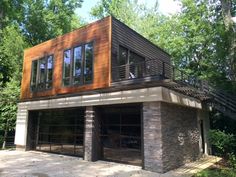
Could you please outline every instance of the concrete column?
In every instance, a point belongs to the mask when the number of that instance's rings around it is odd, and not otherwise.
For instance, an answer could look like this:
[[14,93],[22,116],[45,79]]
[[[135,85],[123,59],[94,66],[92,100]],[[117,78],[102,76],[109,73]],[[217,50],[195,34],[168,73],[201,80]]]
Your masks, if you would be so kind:
[[84,142],[84,160],[91,161],[95,161],[99,159],[101,154],[101,150],[100,135],[99,131],[100,129],[99,122],[99,118],[98,114],[93,106],[87,106],[85,112],[85,123]]
[[17,118],[16,123],[16,127],[15,138],[14,142],[18,150],[26,150],[27,133],[28,117],[28,111],[26,106],[19,104],[18,105]]
[[145,102],[147,103],[143,103],[143,121],[142,119],[143,125],[143,168],[147,170],[153,171],[161,173],[163,172],[162,151],[162,142],[161,121],[161,113],[160,102]]

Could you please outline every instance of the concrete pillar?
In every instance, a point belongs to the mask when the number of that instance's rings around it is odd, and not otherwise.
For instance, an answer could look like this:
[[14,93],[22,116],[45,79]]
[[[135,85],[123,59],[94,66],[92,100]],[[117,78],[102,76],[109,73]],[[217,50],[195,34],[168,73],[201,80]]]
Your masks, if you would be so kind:
[[87,106],[85,112],[85,123],[84,142],[84,160],[91,161],[95,161],[99,159],[101,155],[101,150],[100,135],[99,131],[100,129],[99,118],[98,114],[93,106]]
[[14,142],[18,150],[26,150],[27,133],[28,119],[28,111],[26,106],[19,104],[18,105],[17,117],[16,124],[15,138]]
[[163,172],[162,151],[162,143],[161,122],[161,113],[160,102],[147,102],[143,103],[143,116],[142,114],[143,120],[142,119],[143,125],[143,154],[143,168],[147,170],[153,171],[161,173]]

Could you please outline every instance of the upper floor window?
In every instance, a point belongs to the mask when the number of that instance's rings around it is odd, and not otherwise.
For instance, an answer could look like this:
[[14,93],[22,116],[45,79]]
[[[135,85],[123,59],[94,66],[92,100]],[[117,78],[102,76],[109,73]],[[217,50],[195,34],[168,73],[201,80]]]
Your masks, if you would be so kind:
[[51,55],[40,59],[32,61],[31,79],[31,84],[30,84],[32,92],[33,91],[38,91],[52,88],[53,67],[53,56]]
[[144,68],[144,64],[145,58],[130,50],[122,46],[119,46],[119,51],[118,62],[118,75],[119,79],[127,79],[138,78],[142,77]]
[[64,86],[75,85],[90,83],[92,82],[93,76],[93,44],[92,42],[79,46],[75,47],[75,48],[64,51],[63,73],[63,84]]

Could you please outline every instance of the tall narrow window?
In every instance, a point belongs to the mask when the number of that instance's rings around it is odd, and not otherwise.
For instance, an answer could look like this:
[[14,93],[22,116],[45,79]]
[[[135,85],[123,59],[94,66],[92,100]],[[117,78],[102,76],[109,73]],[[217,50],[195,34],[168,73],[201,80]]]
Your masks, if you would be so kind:
[[125,47],[120,46],[119,51],[119,58],[118,62],[119,66],[127,64],[128,60],[128,49],[124,48]]
[[63,85],[66,86],[80,85],[82,84],[91,83],[91,82],[93,78],[93,44],[92,42],[64,51],[64,55],[63,74]]
[[38,60],[34,60],[32,63],[31,80],[31,84],[30,86],[32,91],[38,91],[52,88],[52,84],[53,66],[53,55],[42,58]]
[[52,87],[52,83],[53,71],[53,56],[49,56],[47,59],[47,71],[46,84],[46,88],[51,88]]
[[73,57],[74,55],[73,69],[73,83],[75,84],[79,84],[81,83],[82,69],[82,47],[80,46],[75,48],[74,49]]
[[32,91],[35,91],[36,90],[37,78],[38,63],[38,60],[34,60],[32,63],[32,67],[31,78],[31,87]]
[[90,82],[92,81],[93,69],[93,43],[89,43],[85,45],[85,52],[84,67],[84,82],[87,83],[85,82]]
[[127,66],[128,60],[128,49],[125,48],[120,46],[119,50],[119,54],[118,65],[119,65],[118,69],[119,77],[120,79],[125,78],[127,78],[129,74]]
[[129,72],[129,78],[138,78],[142,77],[144,68],[144,58],[137,54],[131,51],[130,50],[129,61],[129,66],[130,66],[129,70],[130,74]]
[[44,89],[46,76],[46,62],[45,58],[41,59],[39,61],[39,86],[38,84],[39,89]]
[[118,65],[118,70],[116,71],[119,78],[120,79],[130,79],[139,78],[143,76],[144,72],[144,70],[143,72],[145,58],[126,48],[121,46],[119,46],[119,50]]
[[70,75],[71,59],[71,50],[66,50],[64,53],[64,59],[63,74],[63,85],[65,86],[70,85]]

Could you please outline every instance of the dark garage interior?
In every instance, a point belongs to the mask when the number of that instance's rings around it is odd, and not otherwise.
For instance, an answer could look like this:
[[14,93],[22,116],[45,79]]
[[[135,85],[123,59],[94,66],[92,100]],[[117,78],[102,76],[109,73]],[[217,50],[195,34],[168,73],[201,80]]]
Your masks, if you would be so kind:
[[28,137],[31,145],[30,149],[34,149],[36,150],[69,155],[83,156],[83,147],[84,125],[84,109],[78,108],[74,108],[72,109],[66,109],[44,110],[30,112],[29,117],[29,127],[32,131],[31,137]]
[[100,111],[101,115],[101,130],[100,134],[102,145],[103,159],[111,161],[115,161],[125,163],[136,165],[141,165],[142,162],[141,157],[141,105],[126,105],[118,106],[120,105],[103,107]]
[[[95,141],[100,142],[97,147],[98,159],[124,163],[135,165],[142,165],[141,150],[141,105],[137,104],[127,104],[125,105],[116,105],[97,107],[96,110],[96,117],[98,125],[98,130],[94,138]],[[48,110],[30,111],[29,116],[28,129],[30,133],[28,135],[27,145],[28,149],[61,154],[79,156],[83,157],[84,153],[84,143],[85,121],[84,123],[85,115],[85,108],[71,108],[69,109],[60,109]]]

